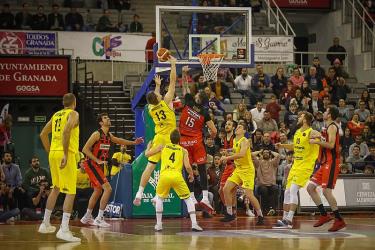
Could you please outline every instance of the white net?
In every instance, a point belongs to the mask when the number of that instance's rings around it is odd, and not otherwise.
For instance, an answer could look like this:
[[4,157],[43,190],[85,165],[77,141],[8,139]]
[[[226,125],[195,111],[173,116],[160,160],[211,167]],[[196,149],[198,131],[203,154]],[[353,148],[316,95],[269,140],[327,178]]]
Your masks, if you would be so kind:
[[219,54],[201,54],[199,55],[198,56],[199,60],[202,66],[205,81],[212,81],[216,82],[218,69],[223,59],[223,55]]

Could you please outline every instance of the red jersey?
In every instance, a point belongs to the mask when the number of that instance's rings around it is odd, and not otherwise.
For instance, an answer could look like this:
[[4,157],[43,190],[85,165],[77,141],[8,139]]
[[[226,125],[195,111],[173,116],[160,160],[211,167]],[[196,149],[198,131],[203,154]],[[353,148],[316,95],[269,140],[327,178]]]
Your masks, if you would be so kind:
[[185,94],[185,105],[182,111],[180,119],[179,128],[181,135],[184,136],[195,137],[193,138],[203,139],[203,130],[206,122],[211,120],[211,119],[207,112],[205,112],[204,108],[197,105],[193,99],[192,94]]
[[97,130],[100,134],[100,139],[96,142],[95,143],[92,148],[92,152],[95,157],[102,161],[108,161],[109,157],[109,151],[111,143],[110,135],[103,132],[102,129]]
[[320,152],[319,157],[321,165],[322,164],[329,162],[338,161],[340,160],[340,142],[339,129],[337,125],[333,122],[327,127],[328,128],[322,130],[321,134],[322,136],[322,140],[329,142],[328,132],[327,132],[329,127],[331,126],[335,126],[337,131],[336,130],[335,145],[333,149],[326,148],[324,147],[320,147]]

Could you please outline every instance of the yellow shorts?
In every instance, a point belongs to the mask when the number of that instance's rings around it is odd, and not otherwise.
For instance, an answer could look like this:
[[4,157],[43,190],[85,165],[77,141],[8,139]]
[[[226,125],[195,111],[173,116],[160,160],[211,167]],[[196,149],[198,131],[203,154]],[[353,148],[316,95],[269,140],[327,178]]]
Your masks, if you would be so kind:
[[313,167],[311,168],[302,168],[298,166],[292,165],[292,167],[290,171],[288,176],[286,188],[290,188],[291,184],[295,184],[301,187],[304,187],[308,181],[309,181],[314,169]]
[[183,174],[171,174],[165,173],[161,175],[158,181],[156,189],[156,193],[159,197],[163,198],[167,198],[170,192],[170,189],[173,188],[175,192],[176,192],[180,199],[186,199],[190,197],[190,191],[182,175]]
[[[156,134],[154,137],[153,142],[152,140],[152,145],[151,149],[152,149],[160,145],[164,145],[168,143],[170,143],[170,134]],[[161,157],[161,152],[156,154],[155,154],[149,157],[148,160],[150,162],[155,164],[159,162]]]
[[69,152],[68,154],[67,163],[64,169],[60,169],[61,161],[63,157],[63,151],[50,151],[49,156],[49,161],[50,169],[52,180],[52,187],[60,187],[60,192],[68,194],[76,194],[77,172],[77,167],[76,154]]
[[241,169],[236,168],[229,178],[228,177],[227,181],[230,181],[240,186],[242,186],[242,188],[247,189],[254,190],[255,168],[243,169],[239,170]]

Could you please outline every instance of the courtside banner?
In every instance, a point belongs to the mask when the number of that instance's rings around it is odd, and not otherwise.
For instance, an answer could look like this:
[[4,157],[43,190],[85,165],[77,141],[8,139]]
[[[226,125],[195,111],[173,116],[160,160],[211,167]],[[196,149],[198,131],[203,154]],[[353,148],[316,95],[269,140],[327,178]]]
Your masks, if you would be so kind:
[[0,54],[17,54],[40,55],[55,55],[57,47],[57,40],[55,32],[28,32],[10,32],[5,30],[0,32]]
[[134,35],[118,33],[109,33],[87,32],[58,32],[58,41],[59,49],[72,49],[73,51],[72,57],[74,58],[79,57],[80,59],[95,60],[112,60],[117,61],[140,62],[145,62],[145,48],[147,41],[152,37],[149,35]]
[[[331,5],[330,4],[331,0],[275,0],[275,2],[280,8],[297,9],[330,9]],[[273,7],[273,4],[271,0],[271,4]]]
[[0,56],[0,96],[36,96],[55,97],[62,96],[69,91],[69,70],[70,57],[42,57],[8,56]]

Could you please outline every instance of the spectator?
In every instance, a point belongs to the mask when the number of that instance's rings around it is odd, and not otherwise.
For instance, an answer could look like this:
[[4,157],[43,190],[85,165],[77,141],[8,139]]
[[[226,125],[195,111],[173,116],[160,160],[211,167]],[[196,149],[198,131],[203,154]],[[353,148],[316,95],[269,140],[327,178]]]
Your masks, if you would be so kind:
[[342,122],[346,124],[350,119],[350,110],[347,106],[344,99],[339,99],[339,105],[338,109],[340,114],[341,120]]
[[145,52],[147,67],[147,71],[150,71],[153,65],[154,55],[153,49],[154,45],[156,42],[156,33],[154,32],[151,33],[151,37],[147,42],[145,48]]
[[374,175],[374,167],[370,165],[366,165],[363,172],[365,176],[366,175]]
[[236,109],[233,110],[233,119],[236,123],[237,122],[240,120],[244,120],[245,116],[245,112],[247,111],[246,105],[242,102],[238,104]]
[[2,158],[5,151],[9,150],[11,143],[11,138],[12,140],[11,133],[11,129],[13,124],[13,120],[11,115],[9,114],[7,114],[5,118],[1,124],[0,125],[0,158]]
[[347,94],[351,92],[350,88],[346,85],[345,80],[344,78],[340,77],[339,77],[332,87],[332,100],[335,100],[335,104],[339,104],[337,102],[337,100],[342,99],[346,100],[347,96]]
[[331,105],[332,107],[330,97],[328,96],[324,96],[323,99],[323,110],[327,110]]
[[349,167],[349,171],[354,173],[357,172],[361,173],[363,170],[365,165],[364,158],[360,156],[360,148],[358,145],[354,145],[351,152],[350,151],[351,155],[346,159],[346,163],[347,161]]
[[114,0],[114,5],[117,10],[121,12],[123,10],[129,10],[131,6],[131,1],[129,0]]
[[31,14],[29,12],[29,4],[27,3],[23,3],[22,6],[22,11],[17,13],[15,17],[16,28],[18,29],[29,30],[31,29],[33,22],[33,18]]
[[[96,24],[94,23],[93,16],[89,8],[88,10],[87,8],[85,20],[84,23],[85,23],[82,29],[84,30],[82,31],[85,31],[92,32],[96,30]],[[125,32],[127,31],[123,31],[121,32]]]
[[71,31],[81,31],[84,25],[84,23],[82,15],[78,12],[77,13],[77,8],[73,7],[69,10],[71,11],[65,16],[65,20],[66,30]]
[[219,78],[218,77],[216,82],[211,84],[210,86],[213,93],[214,92],[216,95],[217,99],[221,102],[225,104],[230,104],[231,102],[230,98],[230,94],[228,86]]
[[335,59],[334,63],[333,64],[334,68],[336,72],[336,76],[339,77],[345,78],[349,78],[349,76],[347,72],[346,72],[342,66],[342,64],[340,60],[339,59]]
[[297,109],[297,105],[293,103],[289,106],[289,110],[285,113],[284,118],[284,122],[287,128],[289,128],[290,132],[288,138],[291,138],[294,134],[297,129],[298,114]]
[[111,14],[109,10],[108,9],[104,9],[103,12],[103,14],[99,19],[96,29],[100,32],[117,32],[118,30],[118,29],[117,25],[112,24],[110,20],[110,16]]
[[369,126],[370,130],[372,134],[375,134],[375,114],[371,114],[366,121],[366,125]]
[[276,152],[275,146],[274,145],[271,140],[271,136],[270,133],[266,132],[264,132],[263,136],[263,140],[262,149],[266,149]]
[[356,137],[355,135],[355,143],[352,144],[349,148],[349,156],[353,156],[352,152],[354,147],[357,146],[360,148],[360,156],[364,158],[365,157],[370,153],[367,143],[362,141],[362,137],[361,135],[357,135]]
[[258,74],[255,74],[252,80],[252,93],[255,97],[258,100],[262,100],[264,95],[263,93],[266,92],[270,92],[272,91],[271,80],[269,76],[263,72],[263,66],[258,64],[256,67],[257,73]]
[[273,119],[277,122],[279,122],[279,114],[281,110],[281,108],[279,104],[278,105],[276,97],[275,95],[271,95],[271,102],[269,102],[266,106],[266,112],[267,110],[270,114],[272,119]]
[[347,164],[341,164],[339,165],[340,167],[340,175],[343,174],[343,175],[348,174],[350,174],[349,167]]
[[[282,133],[284,133],[288,138],[288,136],[290,132],[289,128],[286,126],[285,121],[284,123],[283,121],[279,123],[279,132]],[[281,141],[281,138],[280,139]]]
[[348,122],[347,127],[350,129],[352,136],[362,135],[361,134],[364,128],[364,124],[359,121],[359,115],[355,113],[354,113],[352,117],[352,120]]
[[270,215],[275,215],[276,213],[275,209],[276,209],[278,194],[278,188],[276,184],[277,169],[278,169],[280,158],[280,154],[265,149],[265,150],[252,153],[254,166],[256,170],[257,175],[256,176],[257,183],[257,192],[260,198],[262,210]]
[[302,95],[306,98],[307,98],[311,99],[312,97],[312,91],[309,87],[309,83],[307,81],[303,81],[302,87],[301,90]]
[[46,180],[49,184],[51,181],[50,175],[46,169],[41,167],[40,166],[39,158],[37,156],[33,156],[30,160],[29,163],[31,168],[28,169],[25,174],[23,180],[23,185],[25,188],[30,197],[34,197],[33,195],[38,192],[39,192],[39,185],[42,180]]
[[219,154],[215,154],[214,157],[213,164],[209,164],[209,167],[207,168],[208,180],[208,191],[212,193],[213,195],[213,199],[215,211],[219,211],[220,209],[220,198],[218,190],[219,186],[220,178],[222,171],[223,173],[224,167],[220,161],[221,155]]
[[293,98],[295,97],[295,92],[296,88],[294,87],[292,82],[289,79],[287,82],[287,88],[283,90],[280,96],[280,104],[286,105],[285,104],[287,103]]
[[284,70],[282,67],[278,67],[276,72],[274,76],[271,77],[271,81],[273,92],[277,97],[278,98],[279,98],[282,91],[284,89],[287,87],[287,79],[284,75]]
[[115,176],[116,174],[120,172],[120,171],[123,167],[126,164],[131,160],[131,156],[125,152],[127,148],[126,145],[121,145],[120,147],[120,151],[113,154],[112,159],[112,167],[110,173],[111,176]]
[[301,74],[300,70],[298,68],[294,68],[292,76],[289,79],[292,83],[295,88],[300,88],[302,85],[304,81],[304,77]]
[[253,119],[257,124],[264,118],[264,114],[265,110],[263,107],[263,103],[260,101],[258,101],[255,108],[251,109],[250,111]]
[[308,107],[308,112],[315,115],[318,111],[324,112],[324,106],[322,100],[319,99],[319,92],[317,91],[313,91],[312,94],[312,98],[308,103],[309,109]]
[[258,127],[264,131],[266,133],[271,133],[278,130],[278,128],[277,124],[275,120],[271,118],[270,112],[266,110],[264,113],[264,116],[262,120],[258,123]]
[[1,13],[0,14],[0,29],[12,29],[14,26],[14,16],[10,11],[10,5],[6,3],[4,4],[3,5],[3,9]]
[[57,4],[53,4],[52,7],[53,12],[52,13],[48,15],[48,25],[50,30],[64,30],[64,20],[62,14],[59,13],[59,5]]
[[[290,151],[285,148],[279,147],[277,150],[277,151],[279,154],[281,159],[286,159],[287,153]],[[286,133],[280,132],[279,139],[280,139],[280,143],[283,144],[289,144],[289,142],[287,138],[287,135],[285,134]]]
[[[346,56],[346,52],[345,48],[340,45],[339,42],[340,42],[338,37],[334,37],[333,40],[333,44],[328,50],[327,58],[331,63],[331,65],[333,65],[335,59],[339,59],[342,63],[344,61]],[[330,53],[342,53],[340,54],[328,54]]]
[[208,102],[208,106],[212,111],[214,115],[222,116],[225,112],[224,108],[223,108],[221,103],[216,97],[215,93],[211,91],[211,89],[210,87],[206,87],[205,89],[205,93],[206,93],[208,97],[210,97],[209,101]]
[[2,181],[0,181],[0,224],[3,223],[5,223],[9,221],[9,219],[16,217],[20,212],[19,208],[9,209],[9,190],[10,188]]
[[370,148],[370,154],[367,155],[364,159],[364,160],[366,164],[366,166],[371,166],[373,169],[375,166],[375,145],[373,144]]
[[233,87],[235,87],[234,78],[232,73],[229,68],[225,67],[219,67],[217,75],[217,78],[221,80],[222,82],[231,83]]
[[143,27],[142,23],[139,22],[140,17],[138,16],[140,15],[135,14],[133,17],[133,22],[131,22],[129,31],[132,32],[143,32]]
[[303,96],[302,93],[301,89],[297,88],[295,92],[295,97],[291,99],[290,100],[290,101],[286,103],[286,108],[288,108],[291,102],[292,103],[296,103],[299,111],[307,110],[308,108],[308,99]]
[[[32,217],[37,219],[40,220],[43,218],[41,212],[45,210],[48,197],[50,193],[50,183],[46,180],[48,179],[44,179],[39,181],[38,186],[38,190],[34,191],[31,197],[32,203],[32,207],[35,208],[35,215],[33,216]],[[29,211],[29,215],[31,218],[30,213]]]
[[371,98],[369,94],[368,90],[364,90],[361,95],[360,99],[358,103],[358,105],[360,101],[361,101],[365,102],[365,108],[371,111],[372,110],[374,109],[374,102]]
[[207,136],[206,139],[206,151],[208,155],[214,156],[219,149],[219,148],[214,142],[214,140],[211,136]]
[[335,68],[334,67],[330,67],[328,70],[328,73],[326,77],[325,77],[327,84],[328,85],[329,85],[332,90],[333,85],[334,86],[337,85],[337,81],[338,77],[337,77]]
[[354,111],[355,114],[358,114],[359,118],[360,123],[361,122],[365,122],[370,115],[370,111],[367,109],[366,108],[366,103],[363,101],[359,101],[359,108]]
[[317,78],[321,79],[325,78],[325,72],[324,67],[323,69],[320,65],[320,62],[319,57],[315,56],[313,59],[313,65],[316,69],[317,73],[316,72]]
[[258,151],[262,150],[263,140],[263,131],[260,129],[256,129],[253,137],[252,150],[254,151]]
[[375,142],[375,137],[373,133],[371,131],[368,125],[365,125],[362,133],[362,140],[368,144],[374,144]]
[[326,96],[331,96],[330,93],[330,86],[326,85],[327,86],[324,86],[322,91],[320,91],[319,96],[320,99],[322,99]]
[[250,111],[246,111],[245,113],[244,120],[245,124],[246,122],[247,128],[248,133],[252,134],[257,130],[257,126],[256,122],[252,119],[252,115]]
[[191,93],[195,94],[199,92],[200,91],[204,91],[205,88],[208,87],[208,83],[206,82],[204,77],[202,73],[201,73],[196,77],[195,78],[195,82],[196,83],[192,84],[191,91]]
[[287,154],[286,160],[282,161],[282,162],[279,167],[278,171],[280,171],[282,176],[282,186],[284,190],[286,186],[289,173],[290,170],[293,163],[293,151],[289,151]]
[[32,29],[35,30],[48,30],[49,27],[47,17],[44,13],[44,9],[43,5],[39,5],[37,9],[37,13],[33,16],[33,20]]
[[235,92],[241,93],[243,100],[245,96],[249,98],[251,98],[250,92],[251,86],[252,77],[248,74],[247,68],[242,68],[241,71],[241,75],[237,76],[234,81],[235,85]]
[[320,92],[323,88],[323,86],[322,79],[318,77],[317,73],[317,69],[313,66],[309,68],[309,75],[308,73],[305,77],[305,79],[308,83],[311,90],[316,90]]
[[344,136],[340,138],[340,144],[342,148],[342,152],[345,158],[349,156],[349,150],[350,146],[354,143],[354,139],[353,136],[352,136],[349,128],[345,128],[344,132]]
[[318,111],[315,116],[315,119],[312,124],[312,128],[320,132],[322,131],[322,129],[325,125],[324,126],[323,113],[320,111]]

